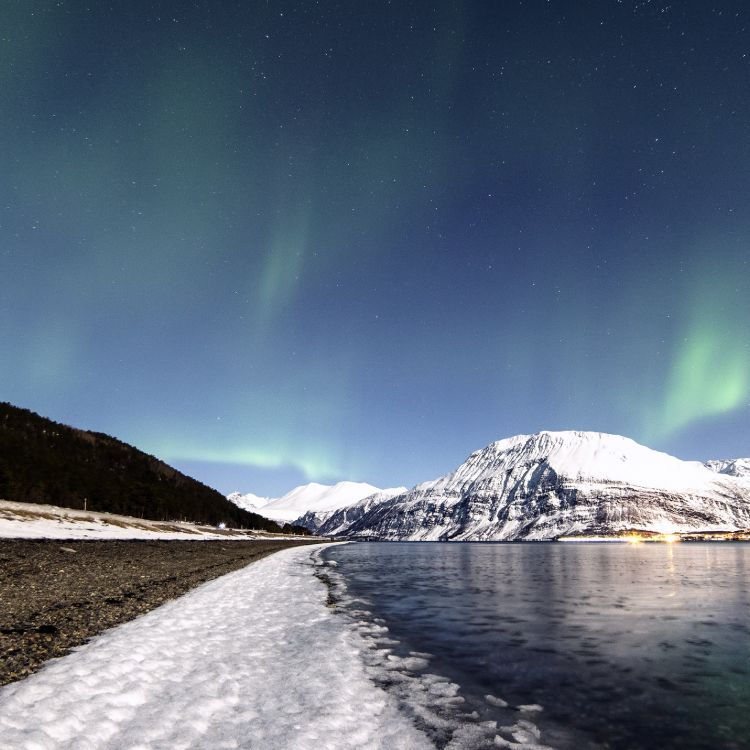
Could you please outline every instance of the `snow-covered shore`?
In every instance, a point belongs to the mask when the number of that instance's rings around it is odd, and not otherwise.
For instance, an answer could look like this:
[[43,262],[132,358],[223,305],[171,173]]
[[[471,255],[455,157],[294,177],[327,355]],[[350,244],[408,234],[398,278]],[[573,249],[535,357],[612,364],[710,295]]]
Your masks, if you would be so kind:
[[0,689],[0,746],[23,750],[152,750],[256,748],[266,750],[378,748],[418,750],[434,746],[398,709],[393,697],[369,681],[361,658],[362,638],[325,605],[326,586],[313,577],[313,560],[317,546],[285,550],[207,584],[139,618],[106,633],[27,679]]

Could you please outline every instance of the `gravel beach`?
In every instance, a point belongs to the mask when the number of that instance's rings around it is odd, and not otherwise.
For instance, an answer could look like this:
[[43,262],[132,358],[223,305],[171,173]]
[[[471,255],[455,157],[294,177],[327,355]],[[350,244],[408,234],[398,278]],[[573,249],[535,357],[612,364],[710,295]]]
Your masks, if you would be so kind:
[[46,660],[63,655],[102,631],[131,619],[152,609],[202,583],[238,569],[273,552],[293,546],[314,543],[305,541],[88,541],[0,539],[0,686],[21,679],[39,668]]

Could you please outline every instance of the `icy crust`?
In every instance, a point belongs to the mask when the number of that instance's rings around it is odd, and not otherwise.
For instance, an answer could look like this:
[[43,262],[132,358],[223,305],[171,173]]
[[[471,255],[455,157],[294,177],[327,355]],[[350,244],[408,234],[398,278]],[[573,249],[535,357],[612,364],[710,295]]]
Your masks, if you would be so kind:
[[106,633],[27,679],[0,689],[0,746],[17,750],[155,750],[307,750],[311,748],[385,750],[424,750],[435,747],[397,708],[397,699],[372,683],[361,657],[365,641],[325,604],[326,587],[314,578],[310,547],[286,550],[211,582],[139,618]]
[[587,432],[543,432],[536,435],[523,435],[496,442],[473,454],[451,474],[418,486],[373,508],[337,533],[355,537],[410,540],[476,540],[549,539],[579,533],[615,533],[635,528],[659,532],[733,530],[750,527],[750,478],[741,476],[742,460],[713,470],[697,462],[688,462],[647,448],[621,436]]
[[511,706],[502,698],[492,695],[483,696],[481,712],[462,695],[458,684],[430,669],[431,654],[404,650],[400,643],[391,637],[386,623],[371,612],[369,602],[349,595],[344,577],[338,571],[336,562],[319,553],[316,557],[317,574],[329,587],[333,606],[357,634],[363,647],[362,656],[365,671],[373,683],[382,687],[396,700],[402,714],[410,717],[416,727],[430,739],[431,745],[439,750],[478,750],[482,748],[511,748],[517,750],[553,750],[543,740],[540,725],[533,720],[544,708],[536,704]]

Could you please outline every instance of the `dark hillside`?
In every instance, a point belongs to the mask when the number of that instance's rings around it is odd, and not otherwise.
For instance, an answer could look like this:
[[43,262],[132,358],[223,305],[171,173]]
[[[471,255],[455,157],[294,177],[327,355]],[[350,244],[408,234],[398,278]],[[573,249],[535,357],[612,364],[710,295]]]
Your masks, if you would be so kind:
[[277,524],[256,514],[239,509],[218,492],[183,474],[156,458],[105,434],[80,430],[54,422],[30,411],[0,401],[0,499],[32,503],[46,503],[65,507],[90,509],[157,520],[185,520],[215,525],[222,522],[231,527],[261,529],[274,532],[281,531]]

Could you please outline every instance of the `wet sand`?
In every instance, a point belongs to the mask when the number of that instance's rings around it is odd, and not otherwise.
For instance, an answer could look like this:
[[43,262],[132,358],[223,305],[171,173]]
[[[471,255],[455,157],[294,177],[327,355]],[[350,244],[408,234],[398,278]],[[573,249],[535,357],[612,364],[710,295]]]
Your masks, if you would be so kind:
[[88,541],[0,539],[0,686],[20,679],[40,668],[49,658],[62,656],[104,630],[129,620],[185,593],[195,586],[240,568],[273,552],[313,541],[124,541],[120,540]]

